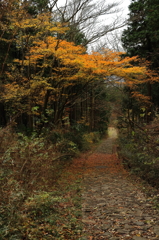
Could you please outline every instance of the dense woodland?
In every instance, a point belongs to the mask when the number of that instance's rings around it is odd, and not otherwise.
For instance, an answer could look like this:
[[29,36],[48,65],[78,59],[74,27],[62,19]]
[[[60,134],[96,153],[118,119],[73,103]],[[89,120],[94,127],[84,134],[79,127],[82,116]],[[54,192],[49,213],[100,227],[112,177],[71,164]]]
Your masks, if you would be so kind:
[[[158,175],[159,171],[158,158],[159,154],[158,150],[159,132],[159,120],[158,116],[159,98],[159,85],[158,80],[154,82],[152,78],[152,81],[149,81],[138,86],[138,92],[147,96],[148,102],[137,101],[137,99],[132,96],[132,92],[130,88],[125,87],[124,90],[126,94],[123,99],[123,112],[125,112],[126,120],[125,126],[128,130],[126,134],[122,130],[121,144],[120,142],[122,155],[125,160],[125,164],[134,172],[154,186],[159,187],[159,180]],[[158,46],[159,36],[158,17],[157,13],[159,9],[158,1],[153,1],[149,0],[145,1],[141,0],[132,0],[132,1],[129,7],[129,16],[127,28],[123,31],[122,38],[123,46],[126,52],[126,56],[132,57],[138,55],[140,61],[147,65],[149,71],[153,71],[158,79],[159,63],[159,51]],[[122,125],[123,121],[121,121]]]
[[[5,126],[10,122],[15,122],[15,127],[18,131],[22,130],[26,133],[36,131],[41,133],[42,129],[53,129],[59,127],[68,127],[74,125],[82,121],[92,130],[99,128],[100,122],[103,118],[98,119],[98,114],[105,115],[101,112],[105,111],[99,102],[102,94],[103,88],[107,87],[108,77],[114,75],[127,79],[131,81],[130,73],[138,75],[145,71],[144,67],[131,67],[130,63],[133,59],[120,57],[121,53],[107,49],[103,49],[102,53],[94,52],[87,54],[87,41],[86,37],[80,28],[80,21],[74,19],[75,15],[79,15],[83,4],[79,2],[79,6],[74,3],[74,6],[68,5],[68,16],[63,16],[63,9],[48,10],[47,5],[41,6],[41,2],[36,1],[32,3],[28,1],[17,2],[13,1],[5,2],[2,1],[1,26],[1,43],[4,50],[1,54],[1,123],[1,127]],[[72,7],[76,8],[73,16],[69,16]],[[95,34],[88,42],[98,39],[98,35]],[[85,11],[89,11],[89,1],[85,7]],[[86,24],[90,24],[85,19]]]
[[[91,144],[99,141],[106,133],[111,113],[115,108],[118,114],[119,142],[120,154],[128,167],[155,186],[159,187],[158,173],[159,169],[158,164],[159,121],[158,117],[159,97],[158,91],[159,87],[158,67],[159,61],[158,43],[159,39],[158,14],[158,1],[153,0],[133,0],[129,7],[130,11],[126,27],[122,35],[123,52],[103,46],[94,51],[90,51],[91,43],[98,43],[102,37],[122,27],[125,23],[116,19],[108,25],[99,19],[103,16],[118,12],[118,3],[106,4],[102,1],[95,3],[91,0],[69,0],[62,6],[58,4],[58,0],[51,1],[47,0],[0,0],[0,87],[1,91],[0,102],[0,160],[1,168],[0,172],[1,214],[3,218],[1,226],[0,235],[4,239],[41,239],[41,235],[35,238],[34,231],[27,232],[29,222],[32,222],[38,211],[37,207],[46,199],[52,204],[55,199],[49,194],[57,183],[62,171],[71,162],[71,157],[75,157],[82,151],[88,150]],[[49,234],[55,238],[46,237],[42,239],[61,239],[56,231]],[[24,210],[28,220],[23,222],[19,212]],[[59,193],[54,193],[58,199]],[[39,226],[37,221],[34,227]]]

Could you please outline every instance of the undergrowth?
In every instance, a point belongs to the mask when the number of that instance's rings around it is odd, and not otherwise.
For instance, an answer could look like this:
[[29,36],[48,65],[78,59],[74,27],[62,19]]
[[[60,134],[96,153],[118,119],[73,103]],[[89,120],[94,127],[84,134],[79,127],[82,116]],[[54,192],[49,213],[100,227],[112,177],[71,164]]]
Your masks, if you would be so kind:
[[159,137],[157,134],[154,138],[154,128],[149,126],[145,126],[144,131],[137,129],[134,131],[127,133],[126,129],[120,129],[119,140],[119,154],[121,157],[126,168],[130,168],[129,169],[132,173],[137,175],[146,181],[154,187],[159,188],[159,151],[158,147]]
[[[81,213],[80,190],[79,182],[71,183],[67,184],[65,179],[65,188],[62,184],[57,188],[58,183],[55,188],[51,192],[41,191],[34,191],[27,199],[23,199],[23,201],[18,207],[14,209],[14,213],[11,204],[6,207],[2,206],[1,215],[1,231],[0,233],[1,239],[11,240],[15,239],[17,240],[26,239],[30,240],[39,239],[80,239],[82,228],[80,221]],[[7,210],[12,210],[12,217],[10,211]]]
[[57,129],[51,132],[47,135],[36,136],[36,133],[29,137],[21,133],[15,133],[10,126],[0,130],[0,163],[1,167],[0,174],[0,239],[9,240],[19,240],[60,239],[80,239],[82,228],[80,219],[81,217],[81,199],[80,195],[81,179],[78,172],[74,173],[69,172],[72,157],[78,156],[81,151],[88,150],[91,144],[99,140],[101,134],[95,133],[80,133],[80,131],[64,132]]

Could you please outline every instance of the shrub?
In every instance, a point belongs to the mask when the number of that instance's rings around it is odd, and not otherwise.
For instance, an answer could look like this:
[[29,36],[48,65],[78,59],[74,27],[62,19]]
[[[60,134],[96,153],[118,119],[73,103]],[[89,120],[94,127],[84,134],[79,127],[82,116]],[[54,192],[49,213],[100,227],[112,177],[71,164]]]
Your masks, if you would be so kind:
[[136,174],[140,177],[147,181],[151,185],[156,187],[159,188],[159,176],[158,178],[159,170],[159,161],[158,154],[154,148],[155,148],[148,140],[147,135],[146,137],[145,133],[137,132],[133,133],[133,135],[122,135],[120,131],[119,144],[119,155],[122,157],[124,165],[131,170],[131,172]]

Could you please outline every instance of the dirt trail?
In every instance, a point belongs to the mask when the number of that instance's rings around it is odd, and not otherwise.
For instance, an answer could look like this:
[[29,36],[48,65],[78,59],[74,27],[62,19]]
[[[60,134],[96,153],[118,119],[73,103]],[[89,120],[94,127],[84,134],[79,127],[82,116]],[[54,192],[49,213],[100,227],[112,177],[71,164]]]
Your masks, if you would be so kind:
[[82,240],[87,239],[98,240],[103,239],[107,240],[134,239],[134,240],[159,239],[159,214],[153,207],[151,200],[144,195],[139,184],[134,182],[129,176],[129,175],[124,169],[118,159],[116,152],[116,144],[117,132],[114,127],[110,127],[108,133],[108,138],[102,142],[102,143],[85,161],[84,183],[84,187],[82,196],[83,200],[83,218],[84,228]]

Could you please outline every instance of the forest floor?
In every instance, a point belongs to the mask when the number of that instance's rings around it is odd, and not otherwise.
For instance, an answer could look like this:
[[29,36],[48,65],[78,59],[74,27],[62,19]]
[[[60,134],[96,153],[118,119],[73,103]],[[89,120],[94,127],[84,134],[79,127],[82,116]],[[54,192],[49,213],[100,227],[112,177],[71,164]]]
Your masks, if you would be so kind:
[[111,124],[108,129],[108,133],[105,139],[93,146],[91,150],[80,155],[62,166],[62,171],[59,167],[59,179],[51,181],[48,187],[49,191],[46,190],[42,191],[35,191],[33,195],[29,196],[23,204],[17,200],[21,194],[18,189],[9,199],[8,205],[2,204],[1,211],[4,217],[0,216],[0,239],[9,240],[32,239],[61,240],[123,240],[147,240],[159,240],[159,190],[153,188],[141,179],[125,169],[123,164],[117,153],[118,133],[116,126],[116,117],[112,115],[110,120]]
[[103,239],[107,240],[134,239],[134,240],[159,239],[159,212],[154,206],[153,198],[151,195],[151,187],[144,185],[141,181],[134,177],[128,172],[124,168],[118,157],[116,150],[117,129],[113,125],[108,128],[108,136],[93,152],[88,154],[85,156],[75,160],[74,165],[77,170],[82,169],[81,173],[83,178],[82,197],[82,221],[84,225],[82,234],[82,238],[77,238],[84,240],[98,240]]

